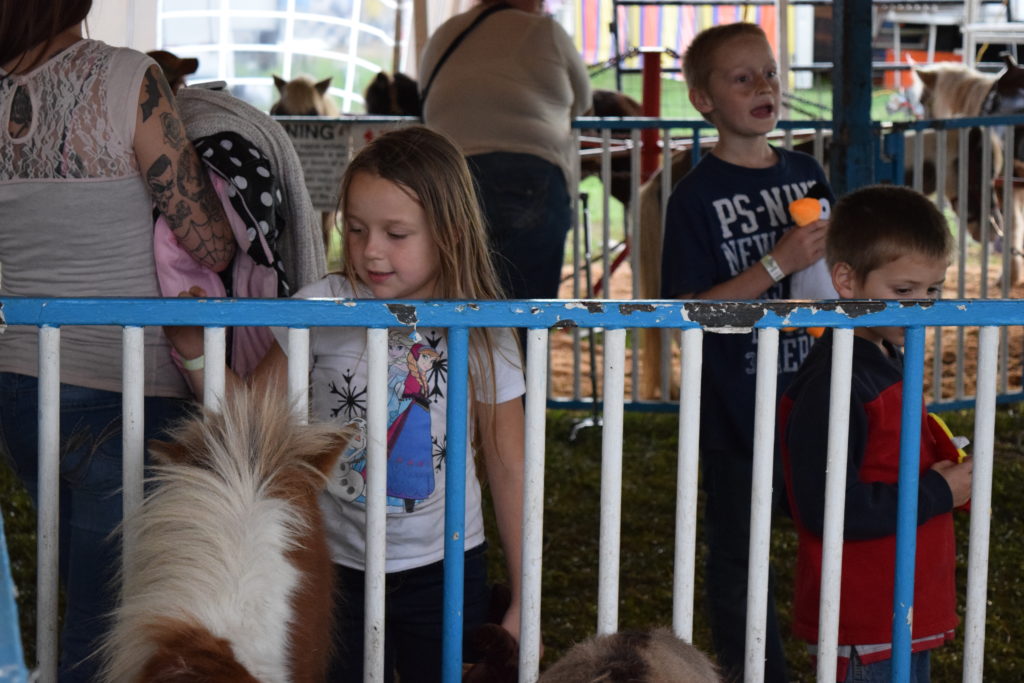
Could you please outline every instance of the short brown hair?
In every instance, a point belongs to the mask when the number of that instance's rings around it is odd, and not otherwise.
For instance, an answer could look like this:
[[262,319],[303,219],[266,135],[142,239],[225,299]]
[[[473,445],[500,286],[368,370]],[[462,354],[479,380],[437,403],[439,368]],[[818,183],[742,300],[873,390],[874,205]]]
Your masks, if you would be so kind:
[[[84,21],[92,6],[92,0],[33,0],[29,3],[22,0],[0,0],[0,64],[4,64],[38,45],[43,45],[43,53],[54,38],[66,29]],[[31,63],[18,63],[10,70],[14,72],[25,72],[37,65],[38,58]]]
[[826,259],[830,267],[838,263],[847,263],[860,282],[871,272],[908,253],[950,260],[954,246],[947,219],[926,196],[908,187],[892,185],[873,185],[858,189],[842,197],[834,207],[826,241]]
[[710,74],[714,66],[713,61],[714,52],[721,46],[736,37],[749,35],[758,36],[768,41],[767,36],[759,25],[745,22],[740,22],[716,26],[701,31],[692,41],[683,54],[683,68],[684,76],[687,86],[691,90],[707,90]]

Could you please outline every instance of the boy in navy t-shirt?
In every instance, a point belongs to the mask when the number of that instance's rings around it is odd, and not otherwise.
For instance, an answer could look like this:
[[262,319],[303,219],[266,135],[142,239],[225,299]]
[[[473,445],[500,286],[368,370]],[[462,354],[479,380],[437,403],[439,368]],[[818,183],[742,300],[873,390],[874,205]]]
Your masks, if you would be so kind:
[[[693,40],[683,59],[691,104],[718,129],[719,138],[713,149],[673,190],[666,214],[662,272],[662,295],[667,298],[724,300],[783,299],[791,297],[791,274],[813,266],[823,256],[827,220],[820,220],[796,229],[787,207],[816,184],[826,215],[832,197],[822,167],[810,156],[772,147],[766,135],[775,128],[781,104],[776,61],[764,32],[757,25],[741,23],[708,28]],[[702,386],[701,427],[702,484],[706,493],[705,524],[708,553],[705,583],[715,652],[729,682],[743,679],[752,469],[756,339],[754,334],[705,335]],[[802,330],[781,333],[779,357],[779,392],[810,350],[812,339]],[[765,678],[768,683],[787,682],[786,668],[770,585]]]

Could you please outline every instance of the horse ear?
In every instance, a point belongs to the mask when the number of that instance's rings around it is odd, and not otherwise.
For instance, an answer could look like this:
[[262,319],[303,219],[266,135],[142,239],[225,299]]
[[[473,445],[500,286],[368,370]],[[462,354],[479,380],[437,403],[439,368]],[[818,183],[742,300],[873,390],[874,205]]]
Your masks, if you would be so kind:
[[938,76],[936,72],[924,69],[913,69],[913,72],[922,83],[925,86],[930,89],[934,89]]
[[284,95],[284,90],[288,83],[277,75],[273,75],[274,84],[280,94]]
[[326,446],[320,452],[312,454],[307,459],[309,463],[326,477],[330,475],[337,461],[345,450],[354,432],[352,428],[336,429],[330,437]]
[[148,449],[155,460],[160,464],[183,464],[191,460],[186,449],[181,444],[173,442],[166,442],[154,439],[150,439],[147,443]]
[[325,95],[327,93],[332,77],[329,77],[320,81],[315,84],[315,88],[321,95]]

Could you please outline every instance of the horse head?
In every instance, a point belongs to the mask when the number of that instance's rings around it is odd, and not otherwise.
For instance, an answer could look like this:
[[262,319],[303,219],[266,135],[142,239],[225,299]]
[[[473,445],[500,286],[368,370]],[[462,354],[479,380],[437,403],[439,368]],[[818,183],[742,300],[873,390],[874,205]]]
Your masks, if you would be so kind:
[[367,114],[380,115],[421,116],[422,111],[417,82],[405,74],[395,73],[393,77],[382,71],[373,79],[364,92],[365,109]]
[[274,82],[279,94],[279,99],[270,109],[271,115],[302,116],[338,116],[339,112],[333,101],[327,94],[331,80],[331,76],[316,83],[308,76],[298,76],[288,82],[274,74]]

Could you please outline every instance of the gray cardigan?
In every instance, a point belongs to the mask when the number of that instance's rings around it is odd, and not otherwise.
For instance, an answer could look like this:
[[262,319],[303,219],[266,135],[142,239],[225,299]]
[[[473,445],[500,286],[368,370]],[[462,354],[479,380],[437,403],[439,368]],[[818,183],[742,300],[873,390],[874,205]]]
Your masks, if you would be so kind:
[[302,168],[297,154],[283,127],[268,115],[227,92],[200,88],[182,88],[177,95],[177,103],[190,140],[224,132],[234,132],[245,138],[267,155],[273,172],[284,190],[284,209],[288,224],[277,245],[292,292],[321,279],[326,275],[326,255],[322,239],[321,216],[314,208],[305,184]]

